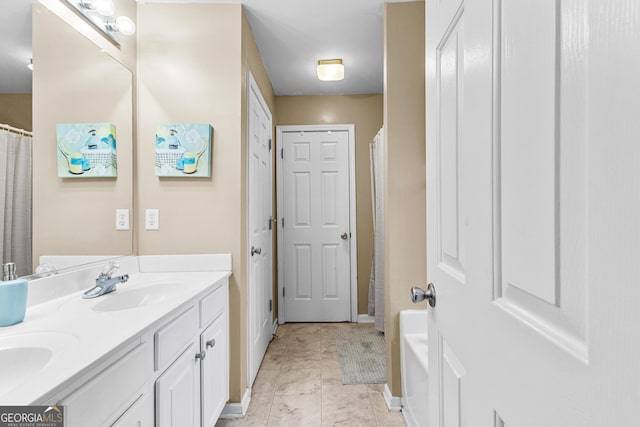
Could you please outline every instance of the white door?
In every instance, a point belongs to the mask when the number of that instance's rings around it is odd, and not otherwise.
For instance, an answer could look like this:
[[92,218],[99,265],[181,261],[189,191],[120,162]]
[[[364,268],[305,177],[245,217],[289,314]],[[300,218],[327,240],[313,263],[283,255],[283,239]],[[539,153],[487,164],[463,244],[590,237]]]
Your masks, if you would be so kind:
[[348,131],[287,131],[282,133],[282,162],[284,219],[283,236],[284,257],[281,265],[284,271],[284,317],[287,322],[319,322],[346,321],[351,319],[350,232],[349,135]]
[[249,209],[248,213],[249,223],[249,313],[249,359],[250,385],[253,382],[272,336],[272,265],[272,235],[273,223],[271,219],[272,211],[272,175],[271,138],[272,132],[271,115],[251,74],[249,80],[248,122],[249,168]]
[[640,19],[635,1],[448,0],[426,2],[427,108],[427,278],[437,288],[437,304],[429,316],[429,426],[568,426],[640,426],[640,285],[640,221],[640,195],[639,54]]

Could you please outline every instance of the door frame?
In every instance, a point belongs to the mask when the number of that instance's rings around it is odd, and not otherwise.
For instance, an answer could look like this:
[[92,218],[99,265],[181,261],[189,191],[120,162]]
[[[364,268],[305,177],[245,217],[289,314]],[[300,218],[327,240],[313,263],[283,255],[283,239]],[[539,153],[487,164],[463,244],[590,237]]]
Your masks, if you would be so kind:
[[350,274],[351,322],[356,322],[358,317],[357,255],[356,210],[355,150],[355,124],[320,125],[296,125],[276,126],[276,182],[277,204],[277,253],[278,259],[277,263],[278,275],[278,324],[285,324],[285,315],[283,294],[284,282],[284,269],[282,264],[284,259],[284,247],[281,243],[283,239],[282,214],[284,210],[284,195],[278,190],[284,188],[284,178],[282,168],[282,137],[284,132],[335,131],[348,131],[349,199],[349,225],[351,236],[349,241],[350,247]]
[[[247,207],[245,225],[246,234],[246,248],[250,248],[250,240],[251,236],[250,229],[250,220],[251,216],[250,211],[250,194],[249,169],[251,164],[249,144],[250,144],[250,106],[251,92],[254,92],[262,108],[268,113],[270,134],[271,140],[273,140],[273,115],[266,102],[257,83],[250,70],[247,70],[247,81],[246,104],[247,108],[246,127],[246,156],[245,160],[247,169],[247,180],[246,205]],[[252,331],[251,293],[250,289],[251,283],[251,267],[250,262],[246,262],[247,288],[247,320],[248,324],[247,329],[247,365],[248,389],[252,388],[251,378],[252,374],[251,369],[253,358],[253,348],[251,343]],[[270,175],[273,178],[273,156],[271,153]],[[273,250],[273,233],[271,236],[271,250]],[[271,206],[273,211],[273,194],[271,194]],[[272,255],[272,266],[271,277],[273,277],[273,252]],[[273,298],[273,282],[272,284],[271,300]],[[273,318],[269,324],[273,325]]]

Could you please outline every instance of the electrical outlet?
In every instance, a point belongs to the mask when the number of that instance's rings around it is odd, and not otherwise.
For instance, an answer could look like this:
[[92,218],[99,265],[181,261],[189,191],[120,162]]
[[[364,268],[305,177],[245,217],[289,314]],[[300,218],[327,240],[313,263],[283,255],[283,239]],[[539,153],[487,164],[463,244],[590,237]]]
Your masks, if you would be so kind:
[[159,228],[159,210],[157,209],[146,209],[145,214],[145,228],[148,230],[158,230]]
[[129,209],[116,209],[116,230],[129,230],[130,228],[129,213]]

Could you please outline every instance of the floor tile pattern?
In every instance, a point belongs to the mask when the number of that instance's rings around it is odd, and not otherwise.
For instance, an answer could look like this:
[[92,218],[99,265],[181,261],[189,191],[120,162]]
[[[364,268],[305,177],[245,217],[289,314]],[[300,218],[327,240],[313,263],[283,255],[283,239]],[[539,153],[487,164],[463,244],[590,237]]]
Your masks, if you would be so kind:
[[341,328],[373,327],[371,324],[333,323],[288,323],[277,328],[277,336],[270,344],[253,386],[251,402],[244,418],[233,420],[219,420],[215,427],[238,426],[265,426],[320,427],[329,426],[404,427],[405,423],[401,413],[388,411],[382,392],[383,384],[366,384],[343,385],[341,368],[336,346],[336,329]]

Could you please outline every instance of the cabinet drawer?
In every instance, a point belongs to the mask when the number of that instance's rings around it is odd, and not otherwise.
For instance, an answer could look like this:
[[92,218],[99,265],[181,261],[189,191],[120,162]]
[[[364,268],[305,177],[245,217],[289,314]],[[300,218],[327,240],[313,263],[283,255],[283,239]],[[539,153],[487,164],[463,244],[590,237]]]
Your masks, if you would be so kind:
[[200,303],[200,327],[206,327],[221,314],[224,312],[227,304],[227,288],[226,283],[220,286],[211,293],[202,299]]
[[157,331],[155,335],[155,370],[163,370],[171,364],[184,350],[191,341],[198,329],[198,312],[195,306],[191,307]]
[[111,427],[153,427],[154,423],[153,402],[152,395],[144,395],[135,402]]
[[148,362],[147,344],[143,343],[111,365],[91,380],[60,402],[65,408],[65,425],[72,427],[89,425],[100,426],[113,422],[117,418],[143,393],[148,380],[149,367]]

